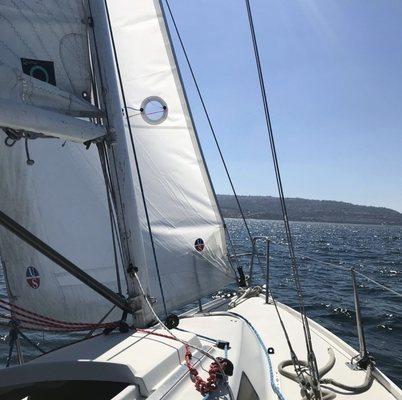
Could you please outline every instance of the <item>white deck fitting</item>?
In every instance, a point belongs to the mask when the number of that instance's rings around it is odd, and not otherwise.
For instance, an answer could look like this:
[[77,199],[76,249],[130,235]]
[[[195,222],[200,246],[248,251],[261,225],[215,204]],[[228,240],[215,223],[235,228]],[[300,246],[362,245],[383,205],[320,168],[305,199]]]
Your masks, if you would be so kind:
[[[196,391],[184,363],[184,344],[170,339],[149,335],[140,332],[123,334],[117,332],[107,336],[99,336],[45,355],[21,367],[15,367],[0,371],[0,395],[5,386],[41,380],[57,380],[62,376],[67,380],[76,380],[78,375],[85,379],[116,381],[124,382],[132,386],[123,390],[115,399],[133,400],[146,399],[155,400],[192,399],[201,400],[202,396]],[[219,340],[225,340],[231,342],[227,357],[234,363],[234,375],[228,379],[236,400],[242,372],[246,373],[259,396],[260,400],[269,400],[278,398],[272,391],[265,356],[254,334],[245,322],[232,316],[197,316],[181,319],[180,328]],[[276,353],[271,356],[275,379],[286,400],[300,400],[299,386],[294,382],[280,375],[277,371],[278,364],[289,357],[289,351],[274,306],[266,303],[262,296],[246,300],[230,311],[240,314],[250,321],[259,332],[267,347],[273,347]],[[328,346],[334,350],[336,357],[335,367],[325,376],[348,385],[357,385],[363,383],[365,376],[364,371],[352,371],[346,364],[356,352],[349,346],[319,325],[311,321],[311,327],[313,344],[319,366],[323,366],[328,360]],[[305,347],[302,326],[298,313],[288,307],[278,303],[282,317],[297,355],[301,359],[305,359]],[[337,394],[337,400],[377,400],[402,399],[402,391],[383,376],[387,389],[375,380],[369,391],[356,395]],[[196,346],[201,346],[215,357],[224,355],[224,351],[212,346],[211,342],[198,337],[192,333],[175,330],[176,334],[182,339]],[[193,362],[203,378],[207,378],[207,373],[211,360],[203,356],[196,350],[192,349]],[[208,400],[219,399],[230,399],[224,388],[210,396]],[[113,364],[115,368],[105,368],[105,364]],[[163,329],[156,332],[166,333]],[[376,375],[383,375],[377,370]],[[141,396],[137,395],[140,388]],[[77,361],[80,365],[77,371]]]

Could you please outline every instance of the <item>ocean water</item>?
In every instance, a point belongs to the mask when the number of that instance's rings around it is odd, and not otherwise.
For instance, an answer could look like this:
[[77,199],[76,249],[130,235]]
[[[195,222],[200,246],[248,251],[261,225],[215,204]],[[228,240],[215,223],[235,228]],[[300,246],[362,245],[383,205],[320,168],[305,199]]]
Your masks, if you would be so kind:
[[[353,267],[379,282],[402,293],[402,226],[362,225],[296,222],[291,224],[296,252],[298,256],[302,255],[330,263]],[[350,272],[308,260],[298,258],[302,288],[308,316],[324,326],[356,349],[358,349],[358,343],[355,319],[352,282]],[[364,279],[358,277],[358,283],[363,323],[368,350],[375,358],[378,367],[402,388],[402,298],[381,289]],[[270,246],[270,286],[278,300],[297,309],[297,303],[282,222],[278,221],[250,220],[249,224],[252,235],[267,235],[272,242]],[[247,236],[240,220],[230,219],[228,225],[237,246],[248,252]],[[265,276],[255,267],[258,283],[265,283]]]
[[[402,227],[389,226],[316,223],[303,223],[291,223],[297,256],[306,256],[330,263],[352,266],[383,284],[402,293]],[[357,349],[358,344],[354,314],[353,292],[350,272],[312,261],[299,259],[301,282],[308,316],[321,324]],[[362,308],[363,321],[368,349],[375,357],[378,367],[402,388],[402,299],[375,286],[366,280],[358,277],[359,291]],[[250,220],[249,224],[253,235],[264,235],[270,237],[270,285],[277,299],[293,307],[297,307],[296,298],[284,236],[283,223],[279,221]],[[56,335],[45,333],[29,334],[30,338],[45,349],[50,349],[76,339],[77,335]],[[246,232],[241,220],[228,219],[227,224],[236,245],[240,252],[250,250]],[[0,366],[4,365],[8,353],[7,332],[4,328],[0,328]],[[22,341],[25,356],[28,360],[39,353]],[[265,277],[256,264],[255,269],[255,283],[265,283]],[[0,274],[0,292],[5,292],[3,277]]]

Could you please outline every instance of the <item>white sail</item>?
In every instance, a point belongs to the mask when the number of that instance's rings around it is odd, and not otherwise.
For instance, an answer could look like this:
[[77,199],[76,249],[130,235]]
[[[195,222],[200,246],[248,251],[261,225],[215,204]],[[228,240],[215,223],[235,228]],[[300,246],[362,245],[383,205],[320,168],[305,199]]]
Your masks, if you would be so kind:
[[[216,291],[235,279],[228,261],[224,228],[201,152],[188,107],[159,2],[151,0],[108,0],[111,24],[129,117],[129,123],[137,156],[154,243],[158,269],[155,265],[145,212],[140,206],[139,213],[147,256],[147,266],[138,266],[140,270],[144,267],[149,271],[147,285],[151,295],[157,299],[156,308],[163,310],[162,290],[167,309],[171,310]],[[143,204],[140,185],[137,180],[137,205]],[[134,156],[130,162],[135,169]]]
[[[73,94],[81,100],[84,93],[90,96],[91,78],[87,39],[87,17],[82,0],[57,1],[39,0],[32,2],[21,0],[0,0],[0,31],[1,37],[0,46],[1,52],[0,69],[4,80],[0,88],[0,98],[18,98],[22,101],[35,104],[35,97],[40,90],[32,87],[29,81],[31,76],[50,85],[56,86],[60,90]],[[42,88],[41,94],[46,96],[46,88]]]
[[[6,136],[0,128],[0,209],[102,283],[117,291],[117,283],[105,186],[96,147],[86,150],[84,146],[55,139],[43,139],[29,140],[29,149],[35,164],[28,167],[23,140],[17,141],[11,148],[5,145]],[[87,17],[81,0],[57,1],[37,0],[33,2],[18,0],[0,0],[0,94],[1,104],[17,104],[40,123],[47,127],[52,135],[51,121],[41,117],[48,114],[59,115],[58,123],[65,123],[66,130],[72,127],[66,118],[94,113],[96,109],[82,98],[84,92],[90,94],[90,71],[86,27]],[[110,308],[111,304],[66,272],[4,229],[0,227],[0,254],[7,271],[7,282],[12,303],[37,313],[71,322],[98,322]],[[77,131],[81,123],[91,123],[75,118]],[[27,63],[34,69],[29,77]],[[34,115],[35,106],[42,112]],[[17,119],[18,114],[13,115],[11,110],[9,115]]]
[[[99,110],[88,102],[91,96],[91,74],[87,35],[87,25],[88,21],[82,0],[66,1],[62,2],[41,0],[33,2],[18,0],[0,0],[0,73],[1,77],[0,100],[9,101],[10,112],[3,111],[0,116],[0,127],[7,127],[17,130],[26,130],[27,125],[32,127],[32,131],[48,135],[47,120],[53,137],[73,138],[77,141],[84,141],[103,136],[106,132],[86,121],[79,122],[81,134],[74,136],[74,128],[67,132],[65,128],[78,123],[73,118],[65,117],[62,124],[54,123],[59,113],[75,116],[100,116]],[[22,113],[25,118],[21,121],[11,115]],[[42,122],[38,124],[38,114]],[[48,110],[45,115],[43,109]],[[49,112],[56,111],[55,115]]]

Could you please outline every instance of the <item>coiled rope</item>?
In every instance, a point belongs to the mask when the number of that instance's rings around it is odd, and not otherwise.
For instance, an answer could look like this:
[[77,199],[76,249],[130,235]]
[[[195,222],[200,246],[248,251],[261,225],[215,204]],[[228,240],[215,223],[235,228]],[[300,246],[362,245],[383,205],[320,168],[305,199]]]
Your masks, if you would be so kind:
[[[151,312],[154,316],[159,325],[169,334],[164,336],[177,341],[178,341],[184,345],[186,349],[193,348],[197,350],[202,354],[212,360],[212,363],[210,367],[210,372],[215,373],[217,366],[219,374],[223,377],[223,381],[226,381],[226,375],[224,370],[224,366],[220,358],[216,358],[202,348],[195,345],[187,342],[175,335],[161,320],[157,314],[154,308],[150,302],[146,293],[139,278],[137,273],[134,273],[135,279],[136,279],[141,292]],[[197,391],[201,393],[200,389],[211,387],[211,383],[208,387],[209,380],[206,380],[207,386],[202,385],[201,380],[195,381]],[[228,392],[231,400],[234,400],[234,396],[230,387],[228,383],[227,386]],[[190,368],[190,363],[187,363],[186,356],[185,358],[187,367]],[[194,377],[195,376],[189,369],[190,375]],[[155,332],[151,333],[153,334],[164,335]],[[209,394],[211,392],[205,392],[204,396]],[[190,360],[190,355],[188,355],[189,359]],[[210,375],[208,379],[212,377]]]
[[[211,364],[208,372],[208,376],[207,381],[201,378],[198,371],[192,363],[192,354],[190,349],[190,345],[186,342],[179,340],[179,341],[184,343],[185,349],[185,353],[184,357],[186,366],[193,381],[196,389],[202,396],[206,396],[211,393],[215,391],[218,387],[219,381],[221,374],[221,370],[225,370],[227,363],[226,359],[217,358]],[[147,329],[137,329],[137,331],[152,335],[169,339],[177,341],[178,339],[170,334],[169,335],[160,333]]]

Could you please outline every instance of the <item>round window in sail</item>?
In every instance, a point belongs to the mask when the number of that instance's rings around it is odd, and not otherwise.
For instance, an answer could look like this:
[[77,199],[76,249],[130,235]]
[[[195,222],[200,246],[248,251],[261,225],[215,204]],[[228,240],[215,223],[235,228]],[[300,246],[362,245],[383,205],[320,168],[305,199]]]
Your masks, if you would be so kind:
[[44,67],[38,65],[34,65],[30,70],[30,76],[31,76],[44,82],[49,83],[50,77],[49,79],[49,75],[47,71]]
[[202,252],[204,250],[205,246],[203,239],[199,238],[197,239],[196,240],[194,244],[195,249],[199,252]]
[[149,124],[156,125],[162,123],[167,117],[168,113],[168,109],[167,105],[165,101],[159,97],[155,96],[151,96],[142,101],[140,110],[142,118]]

